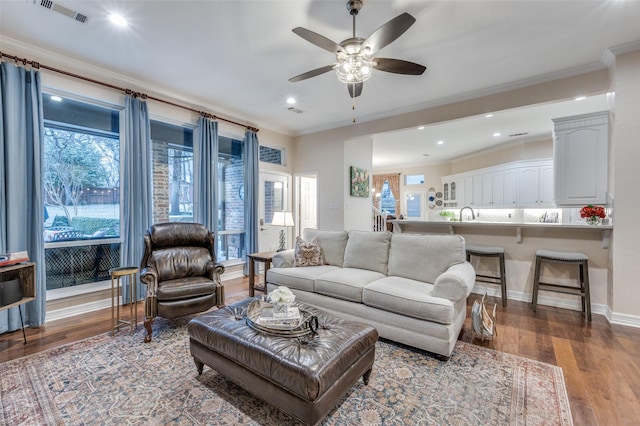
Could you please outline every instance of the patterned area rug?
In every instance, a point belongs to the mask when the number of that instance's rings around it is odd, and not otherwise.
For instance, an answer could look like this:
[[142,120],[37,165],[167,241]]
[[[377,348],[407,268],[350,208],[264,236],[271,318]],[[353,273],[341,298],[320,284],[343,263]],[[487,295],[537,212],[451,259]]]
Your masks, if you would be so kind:
[[[140,328],[132,337],[122,332],[114,337],[106,334],[30,356],[0,364],[0,424],[23,425],[137,424],[216,425],[295,425],[296,421],[284,413],[246,392],[207,367],[199,377],[189,352],[185,318],[173,321],[157,318],[151,344],[142,344],[144,333]],[[507,425],[571,425],[572,421],[561,368],[460,342],[449,361],[440,361],[419,351],[381,340],[376,347],[376,358],[370,382],[366,387],[360,380],[322,423],[328,425]]]

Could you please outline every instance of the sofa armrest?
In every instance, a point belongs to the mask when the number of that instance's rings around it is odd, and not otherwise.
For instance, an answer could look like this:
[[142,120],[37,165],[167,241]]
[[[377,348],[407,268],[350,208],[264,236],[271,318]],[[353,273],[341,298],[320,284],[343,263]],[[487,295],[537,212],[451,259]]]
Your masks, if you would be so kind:
[[291,249],[278,252],[272,257],[272,263],[273,267],[280,268],[289,268],[294,267],[294,249]]
[[463,262],[450,267],[442,274],[435,279],[432,296],[445,298],[450,300],[456,302],[466,299],[469,295],[475,284],[475,271],[472,265],[468,262]]

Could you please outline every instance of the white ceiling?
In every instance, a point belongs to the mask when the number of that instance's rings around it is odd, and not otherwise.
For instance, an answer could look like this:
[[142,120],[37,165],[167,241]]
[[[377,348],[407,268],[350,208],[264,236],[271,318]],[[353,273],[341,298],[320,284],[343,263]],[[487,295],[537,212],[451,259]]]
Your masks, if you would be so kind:
[[[126,82],[143,82],[139,89],[208,107],[216,114],[293,135],[350,125],[354,116],[346,88],[332,72],[297,83],[289,83],[288,78],[335,61],[332,55],[297,36],[290,30],[299,25],[338,42],[351,36],[351,19],[342,0],[239,0],[189,1],[60,0],[55,3],[89,16],[85,25],[35,4],[33,0],[0,0],[0,47],[39,46],[42,57],[31,58],[45,63],[50,54],[98,66]],[[470,94],[487,94],[509,87],[605,68],[600,58],[608,48],[640,40],[640,0],[512,0],[508,1],[462,0],[435,1],[417,0],[367,0],[357,19],[357,35],[366,38],[382,24],[403,12],[410,12],[418,21],[397,40],[380,51],[379,56],[408,60],[428,66],[423,76],[408,76],[377,72],[364,85],[363,95],[356,99],[355,117],[360,122],[468,98]],[[107,15],[115,10],[130,20],[127,28],[118,28],[109,23]],[[513,131],[536,131],[534,125],[522,122],[529,115],[521,111]],[[302,114],[289,111],[285,99],[293,95]],[[436,149],[425,145],[420,152],[436,156]],[[454,140],[446,135],[435,138]]]
[[490,116],[482,115],[425,126],[373,135],[373,165],[376,169],[442,163],[479,152],[494,147],[551,139],[553,127],[552,119],[600,111],[610,110],[614,100],[614,94],[601,94],[583,99],[536,105],[508,110],[495,112]]

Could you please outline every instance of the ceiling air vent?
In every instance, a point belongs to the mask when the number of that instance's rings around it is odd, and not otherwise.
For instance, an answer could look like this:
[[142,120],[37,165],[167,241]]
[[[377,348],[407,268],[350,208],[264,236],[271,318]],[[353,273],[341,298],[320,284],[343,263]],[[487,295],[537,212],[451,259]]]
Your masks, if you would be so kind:
[[293,107],[289,107],[288,110],[299,114],[303,113],[303,111],[297,108]]
[[59,4],[58,4],[51,0],[34,0],[34,4],[40,5],[45,8],[64,15],[81,23],[86,23],[88,20],[88,16],[76,11],[74,11]]
[[519,132],[521,133],[517,133],[509,134],[509,137],[515,137],[524,136],[528,134],[528,132]]

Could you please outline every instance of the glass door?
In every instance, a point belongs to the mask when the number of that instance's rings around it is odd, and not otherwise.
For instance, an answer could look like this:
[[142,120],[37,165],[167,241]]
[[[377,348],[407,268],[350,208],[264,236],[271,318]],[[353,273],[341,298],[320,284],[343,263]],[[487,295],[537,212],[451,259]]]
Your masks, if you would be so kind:
[[259,214],[259,232],[258,241],[259,251],[275,251],[279,246],[280,231],[284,231],[285,241],[285,248],[291,248],[288,237],[290,233],[290,229],[285,227],[271,225],[275,211],[290,211],[288,192],[290,178],[288,175],[284,175],[265,173],[260,173]]
[[425,219],[426,201],[426,189],[418,189],[410,192],[405,192],[405,198],[404,196],[405,205],[406,219]]

